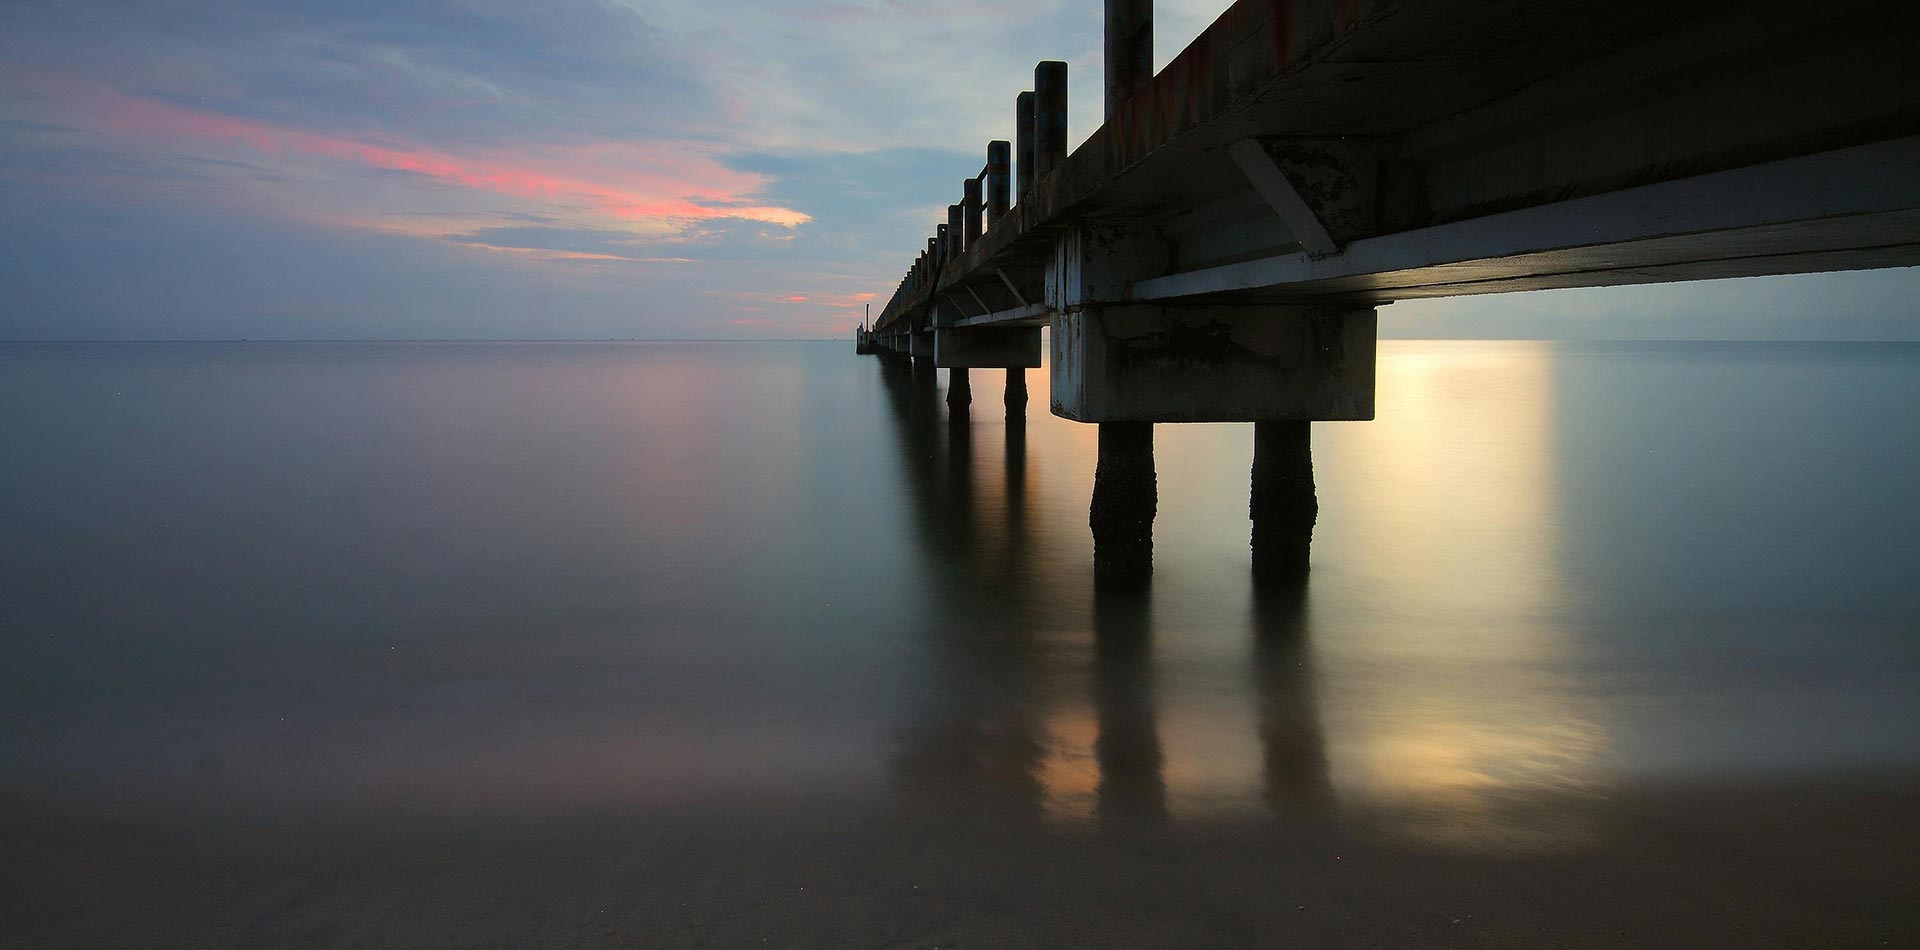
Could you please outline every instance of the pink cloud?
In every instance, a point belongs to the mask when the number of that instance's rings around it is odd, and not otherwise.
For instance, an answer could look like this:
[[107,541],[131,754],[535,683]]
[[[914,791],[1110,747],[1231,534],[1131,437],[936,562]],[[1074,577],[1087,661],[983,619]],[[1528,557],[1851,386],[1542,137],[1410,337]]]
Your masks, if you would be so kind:
[[[817,307],[833,309],[862,309],[865,305],[878,299],[878,294],[871,292],[861,292],[832,294],[808,293],[770,293],[755,291],[737,291],[726,294],[732,298],[761,303],[786,304],[807,304]],[[737,306],[736,310],[746,309]]]
[[132,97],[108,89],[67,86],[60,94],[106,125],[106,130],[119,135],[196,144],[234,144],[260,154],[315,157],[380,170],[413,173],[447,185],[500,195],[585,205],[595,213],[616,218],[683,223],[719,219],[745,219],[791,228],[812,220],[801,211],[752,201],[753,194],[766,183],[763,177],[730,169],[697,150],[673,143],[606,142],[520,154],[498,152],[464,155],[397,141],[378,141],[318,132]]
[[670,257],[635,257],[611,254],[528,247],[505,246],[473,241],[460,241],[462,246],[493,252],[534,258],[542,260],[639,263],[658,264],[680,264],[695,263],[694,259]]

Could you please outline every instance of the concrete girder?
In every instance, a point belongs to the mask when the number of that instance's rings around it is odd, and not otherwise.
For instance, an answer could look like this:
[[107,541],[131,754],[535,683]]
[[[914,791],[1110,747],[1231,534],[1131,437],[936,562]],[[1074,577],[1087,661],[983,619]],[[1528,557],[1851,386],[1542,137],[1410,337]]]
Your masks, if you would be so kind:
[[1259,193],[1305,252],[1317,258],[1335,254],[1345,242],[1377,232],[1377,154],[1372,144],[1347,138],[1301,137],[1242,138],[1227,150],[1252,187]]
[[[1139,301],[1292,287],[1304,294],[1336,294],[1367,300],[1653,281],[1920,263],[1920,240],[1913,221],[1920,213],[1920,136],[1909,137],[1673,180],[1354,241],[1339,254],[1322,258],[1298,252],[1129,281],[1124,299]],[[1800,265],[1768,251],[1787,247],[1813,259]],[[1102,295],[1114,292],[1111,282],[1096,289]]]
[[1041,331],[1039,327],[979,327],[968,329],[939,328],[933,332],[935,365],[941,368],[1039,368],[1042,364]]
[[1045,300],[1052,311],[1066,312],[1088,303],[1126,300],[1133,281],[1165,274],[1171,258],[1168,243],[1148,231],[1113,225],[1081,224],[1063,230],[1055,240],[1054,252],[1046,267]]
[[1081,422],[1171,422],[1360,421],[1373,419],[1377,322],[1374,309],[1333,306],[1182,306],[1118,304],[1089,306],[1053,316],[1051,326],[1051,401],[1054,414]]

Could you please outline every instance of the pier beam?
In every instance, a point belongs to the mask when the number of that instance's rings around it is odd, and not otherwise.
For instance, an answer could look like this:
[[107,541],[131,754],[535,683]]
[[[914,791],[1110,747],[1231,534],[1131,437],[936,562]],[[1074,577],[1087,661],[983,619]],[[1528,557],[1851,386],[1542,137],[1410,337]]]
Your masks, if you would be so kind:
[[908,352],[917,361],[924,359],[929,370],[934,367],[934,352],[933,333],[929,331],[909,332],[907,336]]
[[1207,306],[1197,305],[1104,304],[1053,314],[1051,321],[1051,400],[1053,413],[1081,422],[1237,422],[1371,420],[1374,415],[1376,312],[1368,307],[1278,305]]
[[1099,425],[1098,456],[1088,523],[1093,535],[1096,584],[1106,587],[1129,587],[1142,585],[1152,574],[1152,528],[1157,509],[1157,482],[1153,456],[1153,434],[1151,422],[1118,422]]
[[1153,77],[1153,0],[1105,0],[1105,121],[1112,123],[1120,106],[1147,85]]
[[1312,534],[1318,511],[1311,454],[1310,422],[1302,421],[1265,421],[1255,423],[1249,516],[1252,521],[1252,565],[1255,576],[1264,579],[1283,579],[1304,574],[1308,571]]
[[952,369],[969,368],[1036,368],[1042,365],[1041,329],[1037,327],[975,327],[971,328],[936,328],[933,332],[935,361],[939,367]]

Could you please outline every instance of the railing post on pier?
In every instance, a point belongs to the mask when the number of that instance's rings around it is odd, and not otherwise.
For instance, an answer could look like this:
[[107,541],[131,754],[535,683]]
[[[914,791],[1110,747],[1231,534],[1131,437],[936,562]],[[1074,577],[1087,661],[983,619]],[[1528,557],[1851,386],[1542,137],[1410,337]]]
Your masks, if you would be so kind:
[[947,260],[957,259],[965,249],[963,216],[963,206],[956,203],[948,207],[947,231],[948,237],[948,243],[946,255]]
[[971,250],[979,240],[983,231],[982,220],[983,205],[982,198],[982,181],[978,178],[971,178],[963,181],[963,200],[961,205],[964,225],[964,239],[963,250]]
[[945,266],[951,255],[951,245],[953,237],[948,224],[942,223],[937,226],[935,242],[934,258],[936,262],[935,267],[936,274]]
[[1120,106],[1147,85],[1153,77],[1153,0],[1105,0],[1105,121],[1112,122]]
[[988,142],[987,152],[986,199],[988,227],[997,227],[1010,208],[1010,143],[1002,140]]
[[1035,92],[1029,91],[1020,94],[1017,100],[1016,114],[1017,184],[1016,201],[1024,204],[1033,187],[1035,154],[1034,145]]
[[1068,64],[1061,61],[1043,61],[1037,65],[1035,72],[1035,109],[1033,125],[1034,169],[1032,184],[1037,187],[1038,183],[1064,162],[1067,155],[1068,113]]

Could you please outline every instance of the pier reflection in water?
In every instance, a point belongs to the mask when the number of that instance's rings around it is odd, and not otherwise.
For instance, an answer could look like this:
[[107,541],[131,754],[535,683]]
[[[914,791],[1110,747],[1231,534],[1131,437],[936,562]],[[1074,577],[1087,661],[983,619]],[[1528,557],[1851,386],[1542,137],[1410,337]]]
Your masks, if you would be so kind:
[[[1248,569],[1244,496],[1252,426],[1158,426],[1161,490],[1152,580],[1138,587],[1100,586],[1086,560],[1085,496],[1097,445],[1094,429],[1042,415],[1008,426],[996,400],[975,402],[970,421],[943,416],[939,376],[902,360],[883,360],[900,472],[929,602],[920,616],[939,649],[891,764],[903,803],[994,809],[1063,827],[1106,831],[1340,814],[1428,846],[1514,854],[1586,850],[1605,843],[1582,800],[1650,775],[1645,749],[1620,749],[1613,733],[1639,734],[1665,714],[1657,703],[1622,703],[1612,688],[1669,693],[1677,704],[1703,701],[1675,672],[1630,669],[1641,657],[1594,634],[1640,606],[1592,603],[1569,574],[1583,545],[1567,533],[1587,511],[1566,497],[1564,418],[1560,355],[1547,345],[1422,344],[1382,358],[1379,422],[1314,427],[1324,509],[1311,576]],[[998,392],[995,373],[974,372],[975,392]],[[1759,760],[1781,755],[1779,747],[1745,736]]]
[[[1195,734],[1212,734],[1169,762],[1156,673],[1152,589],[1145,584],[1091,584],[1069,538],[1035,539],[1029,519],[1032,485],[1024,414],[1002,419],[994,402],[968,412],[949,395],[943,426],[939,379],[926,363],[889,355],[880,360],[899,450],[897,455],[933,602],[926,611],[937,639],[925,704],[900,736],[893,766],[898,803],[920,818],[1006,821],[1124,834],[1166,827],[1179,792],[1194,816],[1229,817],[1259,803],[1283,815],[1307,815],[1331,808],[1334,798],[1311,690],[1305,578],[1297,574],[1254,583],[1246,631],[1256,721],[1246,721],[1242,704],[1196,704],[1201,718],[1184,723]],[[1251,757],[1218,742],[1222,733],[1244,733],[1259,743]],[[976,461],[975,443],[998,436],[1000,464]],[[1219,777],[1258,769],[1247,788],[1220,787]]]

